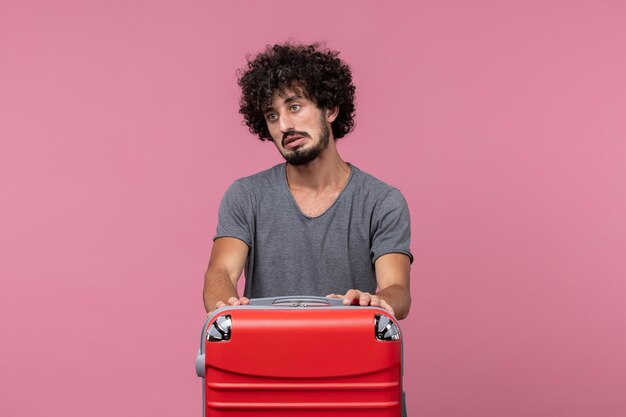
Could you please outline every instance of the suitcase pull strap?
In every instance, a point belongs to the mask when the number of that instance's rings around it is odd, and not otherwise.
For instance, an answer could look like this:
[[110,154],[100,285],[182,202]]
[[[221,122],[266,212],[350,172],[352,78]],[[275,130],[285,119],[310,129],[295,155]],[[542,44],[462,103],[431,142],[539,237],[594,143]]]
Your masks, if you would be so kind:
[[250,305],[261,306],[286,306],[295,307],[338,306],[343,305],[343,299],[337,299],[324,297],[308,296],[290,296],[288,297],[278,297],[256,298],[250,300]]

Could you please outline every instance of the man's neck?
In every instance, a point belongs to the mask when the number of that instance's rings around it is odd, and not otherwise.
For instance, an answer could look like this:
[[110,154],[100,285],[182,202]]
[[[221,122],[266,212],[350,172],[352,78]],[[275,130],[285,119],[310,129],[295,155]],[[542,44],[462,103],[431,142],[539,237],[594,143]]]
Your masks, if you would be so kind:
[[331,142],[325,150],[314,160],[307,164],[296,166],[286,163],[286,170],[289,187],[293,190],[297,190],[308,189],[312,191],[322,191],[331,188],[343,188],[347,182],[351,171],[350,165],[343,161],[337,151],[332,137]]

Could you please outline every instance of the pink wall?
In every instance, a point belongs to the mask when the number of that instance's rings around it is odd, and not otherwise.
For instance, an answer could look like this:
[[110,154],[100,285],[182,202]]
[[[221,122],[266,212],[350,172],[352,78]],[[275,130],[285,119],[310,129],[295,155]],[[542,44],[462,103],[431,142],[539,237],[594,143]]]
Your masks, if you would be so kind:
[[0,131],[1,231],[0,296],[0,416],[191,416],[200,414],[200,383],[192,368],[204,316],[200,293],[220,197],[232,179],[261,170],[281,160],[271,144],[256,142],[240,124],[234,71],[266,44],[291,38],[302,41],[325,40],[352,64],[358,89],[357,130],[339,144],[345,159],[402,189],[413,214],[413,310],[404,323],[408,404],[413,416],[625,416],[626,412],[626,84],[624,2],[612,1],[406,1],[384,6],[378,1],[256,2],[164,1],[2,1],[0,8]]

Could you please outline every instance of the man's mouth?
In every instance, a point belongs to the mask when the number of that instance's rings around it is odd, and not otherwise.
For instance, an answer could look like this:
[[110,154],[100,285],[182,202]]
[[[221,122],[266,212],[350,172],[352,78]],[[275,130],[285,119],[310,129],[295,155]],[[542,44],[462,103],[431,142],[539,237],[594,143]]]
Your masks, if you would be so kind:
[[299,135],[293,135],[286,137],[283,141],[283,145],[284,147],[292,149],[303,144],[307,136]]

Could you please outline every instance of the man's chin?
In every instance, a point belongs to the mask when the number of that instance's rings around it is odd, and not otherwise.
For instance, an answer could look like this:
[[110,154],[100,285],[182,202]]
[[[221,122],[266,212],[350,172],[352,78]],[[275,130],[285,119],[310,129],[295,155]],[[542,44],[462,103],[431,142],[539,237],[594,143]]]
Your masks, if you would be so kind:
[[311,162],[317,158],[322,150],[316,147],[304,150],[297,150],[283,155],[287,163],[291,164],[289,165],[299,166],[307,164]]

